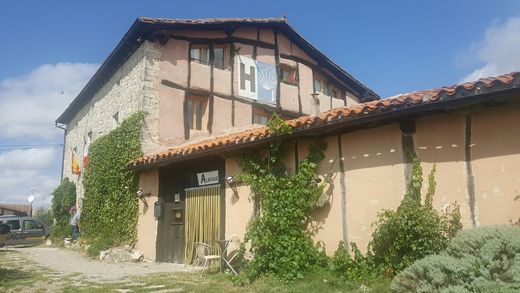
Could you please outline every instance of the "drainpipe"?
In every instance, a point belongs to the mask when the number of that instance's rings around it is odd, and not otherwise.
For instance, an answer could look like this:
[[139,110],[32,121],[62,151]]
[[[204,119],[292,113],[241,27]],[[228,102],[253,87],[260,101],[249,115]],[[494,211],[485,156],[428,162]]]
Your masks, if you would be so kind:
[[54,126],[58,128],[64,130],[63,141],[62,153],[61,166],[60,184],[63,179],[64,161],[65,150],[66,134],[67,129],[66,128],[64,125],[65,124],[58,124],[58,122],[56,122]]

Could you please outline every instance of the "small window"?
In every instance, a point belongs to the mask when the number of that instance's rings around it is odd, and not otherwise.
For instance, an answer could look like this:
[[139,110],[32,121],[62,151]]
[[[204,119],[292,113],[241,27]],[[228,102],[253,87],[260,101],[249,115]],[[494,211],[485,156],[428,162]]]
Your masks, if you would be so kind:
[[294,85],[298,83],[297,76],[297,72],[295,68],[286,66],[282,66],[281,69],[282,81],[286,83],[293,84],[295,84]]
[[208,45],[192,45],[192,47],[190,53],[190,59],[197,62],[208,65],[210,60],[210,53]]
[[253,115],[252,120],[253,124],[267,125],[267,123],[269,120],[271,116],[271,114],[265,111],[258,109],[254,109],[253,111]]
[[326,82],[325,78],[320,75],[315,73],[314,84],[314,88],[316,92],[320,92],[326,95],[329,95],[329,90],[327,82]]
[[336,88],[332,86],[330,88],[330,94],[332,98],[334,98],[339,99],[340,97],[339,90]]
[[218,46],[214,47],[214,64],[215,68],[224,69],[225,69],[225,47],[223,46]]
[[206,117],[207,99],[206,97],[194,96],[188,96],[187,106],[188,124],[189,129],[194,130],[206,130],[206,125],[207,121]]

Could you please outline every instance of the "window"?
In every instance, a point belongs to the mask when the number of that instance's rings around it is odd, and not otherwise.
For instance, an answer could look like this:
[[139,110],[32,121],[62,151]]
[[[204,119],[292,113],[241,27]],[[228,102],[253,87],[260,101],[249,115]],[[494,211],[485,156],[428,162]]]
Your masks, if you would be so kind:
[[286,83],[292,84],[296,84],[298,83],[297,76],[297,72],[295,68],[286,66],[282,66],[281,69],[281,71],[282,81]]
[[24,230],[28,230],[43,229],[43,227],[40,223],[33,220],[24,220]]
[[10,230],[20,230],[20,221],[18,220],[8,220],[3,223],[7,224],[10,228]]
[[315,73],[314,82],[314,89],[316,92],[320,92],[326,95],[329,95],[329,90],[328,85],[325,79],[320,75]]
[[[209,45],[205,44],[201,45],[197,44],[192,46],[190,53],[190,60],[195,61],[202,64],[210,65],[210,49]],[[228,66],[226,60],[227,45],[215,45],[213,48],[214,59],[213,64],[215,68],[222,69],[226,69]]]
[[252,120],[253,124],[257,124],[266,125],[269,120],[271,116],[271,114],[267,112],[260,109],[254,109],[253,111],[253,115]]
[[340,97],[339,90],[336,88],[332,86],[330,86],[330,94],[332,98],[334,98],[339,99]]
[[210,58],[210,53],[208,45],[192,45],[191,51],[190,54],[190,59],[194,61],[196,61],[203,64],[209,64]]
[[225,53],[225,47],[223,46],[215,46],[214,49],[214,64],[215,68],[224,69],[225,69],[225,57],[224,59]]
[[207,98],[199,96],[189,96],[187,102],[187,111],[188,125],[189,129],[194,130],[206,130],[206,122],[207,124],[206,118]]

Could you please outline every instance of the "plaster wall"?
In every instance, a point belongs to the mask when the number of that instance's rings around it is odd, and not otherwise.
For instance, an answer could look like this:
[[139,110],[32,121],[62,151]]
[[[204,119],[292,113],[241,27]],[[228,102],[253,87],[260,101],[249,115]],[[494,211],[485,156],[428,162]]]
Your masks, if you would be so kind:
[[201,64],[195,61],[191,61],[191,74],[190,87],[194,89],[201,90],[208,92],[210,91],[210,79],[211,73],[210,66],[204,65],[206,64]]
[[180,40],[170,39],[167,43],[162,50],[160,68],[159,75],[159,79],[165,79],[173,82],[185,87],[187,87],[188,77],[188,64],[189,56],[188,54],[189,42]]
[[218,96],[214,96],[214,112],[219,114],[213,116],[213,133],[220,133],[232,128],[231,120],[232,112],[232,101],[228,99],[219,98]]
[[234,105],[235,113],[235,127],[241,127],[245,126],[253,124],[252,123],[252,106],[249,104],[241,102],[235,101]]
[[215,39],[220,38],[226,38],[227,36],[225,32],[224,31],[212,30],[172,30],[170,31],[172,35],[188,37],[197,38],[211,38]]
[[[235,194],[228,184],[226,184],[225,199],[226,208],[225,227],[225,235],[226,239],[230,239],[234,236],[238,236],[243,241],[248,226],[253,218],[254,206],[254,202],[251,196],[251,191],[248,185],[242,184],[238,184],[237,189],[237,194]],[[227,158],[225,164],[226,176],[235,176],[242,173],[242,170],[236,160],[232,158]]]
[[516,105],[496,108],[488,108],[472,113],[471,149],[472,157],[472,167],[474,176],[477,217],[477,225],[505,224],[511,220],[516,222],[520,217],[520,202],[513,199],[520,194],[520,107]]
[[282,82],[281,84],[280,82],[280,103],[282,108],[285,109],[296,112],[300,111],[299,110],[298,91],[298,87],[295,85],[287,84]]
[[300,93],[302,105],[302,112],[308,114],[315,114],[315,106],[313,101],[311,95],[314,91],[313,84],[313,74],[312,69],[305,65],[299,63],[299,75]]
[[372,223],[376,220],[377,213],[384,209],[396,209],[405,192],[404,170],[401,137],[401,132],[397,123],[385,126],[348,133],[342,135],[342,153],[344,157],[346,193],[347,221],[348,233],[347,242],[355,242],[360,249],[364,250],[371,239],[371,235],[373,231]]
[[140,250],[144,255],[145,258],[153,261],[156,257],[156,243],[155,239],[157,238],[157,222],[154,216],[154,204],[158,199],[158,192],[159,180],[158,169],[153,169],[140,173],[139,178],[139,189],[146,193],[150,193],[150,195],[143,198],[146,200],[147,206],[139,199],[139,213],[137,227],[137,236],[136,249]]
[[160,102],[159,129],[161,145],[174,145],[183,143],[185,139],[184,134],[184,115],[183,106],[185,95],[185,91],[161,85],[159,87],[159,93],[161,97]]
[[413,136],[417,155],[421,161],[421,165],[423,172],[423,196],[425,195],[428,187],[428,175],[431,171],[434,164],[436,165],[436,172],[435,176],[436,186],[436,191],[433,202],[435,208],[441,212],[449,208],[453,208],[455,203],[459,204],[464,227],[471,227],[471,220],[467,189],[467,179],[465,159],[465,115],[462,113],[454,113],[452,114],[444,114],[420,118],[416,120],[416,131]]

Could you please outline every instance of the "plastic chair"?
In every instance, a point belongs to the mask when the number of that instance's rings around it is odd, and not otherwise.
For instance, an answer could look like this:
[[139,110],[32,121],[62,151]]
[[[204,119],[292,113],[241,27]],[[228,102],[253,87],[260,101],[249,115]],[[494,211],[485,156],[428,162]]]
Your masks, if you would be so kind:
[[199,266],[202,264],[203,270],[202,268],[201,276],[202,276],[207,268],[208,268],[211,261],[216,260],[220,261],[221,257],[220,255],[216,254],[213,252],[213,248],[209,245],[205,243],[200,242],[196,242],[194,243],[195,247],[195,257],[196,257],[193,265],[195,266]]

